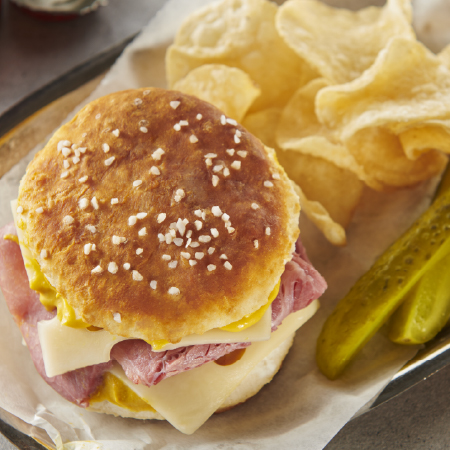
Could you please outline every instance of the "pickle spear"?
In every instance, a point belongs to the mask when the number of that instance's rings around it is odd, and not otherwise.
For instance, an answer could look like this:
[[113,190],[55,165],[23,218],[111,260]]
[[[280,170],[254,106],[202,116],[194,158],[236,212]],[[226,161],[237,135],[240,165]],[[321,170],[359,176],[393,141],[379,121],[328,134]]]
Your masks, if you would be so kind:
[[[405,300],[390,319],[389,330],[389,337],[393,342],[401,344],[422,344],[432,339],[445,325],[450,317],[450,255],[447,255],[438,263],[427,271],[406,296]],[[450,191],[450,171],[448,166],[436,193],[435,199]]]
[[419,344],[424,343],[430,340],[444,327],[450,316],[450,278],[449,274],[450,264],[450,255],[447,255],[426,273],[423,276],[407,295],[405,300],[393,315],[390,322],[389,337],[393,342],[401,344]]
[[384,252],[367,273],[363,275],[340,302],[325,323],[318,340],[316,352],[316,360],[321,371],[330,379],[338,377],[353,358],[388,319],[405,298],[406,294],[427,271],[450,253],[450,192],[446,191],[439,196],[425,213],[391,246]]

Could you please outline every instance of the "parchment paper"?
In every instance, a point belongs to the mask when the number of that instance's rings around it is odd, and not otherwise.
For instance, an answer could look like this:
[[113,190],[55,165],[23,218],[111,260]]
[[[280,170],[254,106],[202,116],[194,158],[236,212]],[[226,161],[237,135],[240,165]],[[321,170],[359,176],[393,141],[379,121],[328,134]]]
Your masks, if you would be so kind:
[[[301,235],[311,260],[327,280],[329,287],[321,301],[322,307],[318,314],[297,333],[294,345],[276,378],[254,398],[228,412],[214,416],[192,436],[183,435],[166,422],[125,419],[88,412],[67,402],[46,385],[35,370],[27,349],[21,343],[21,335],[9,314],[0,292],[0,408],[17,417],[17,424],[29,424],[28,433],[48,442],[46,431],[58,449],[189,449],[249,449],[296,448],[312,450],[322,449],[343,426],[386,385],[399,368],[415,354],[416,348],[398,346],[389,342],[382,332],[373,339],[344,377],[331,383],[320,374],[314,362],[315,342],[324,320],[336,303],[382,251],[428,206],[437,181],[432,180],[413,189],[387,194],[376,193],[367,189],[348,232],[348,245],[344,248],[333,248],[305,217],[301,216]],[[171,0],[142,33],[126,50],[88,101],[110,92],[133,87],[150,86],[165,87],[164,68],[164,52],[182,20],[187,14],[212,0]],[[0,227],[12,220],[9,201],[17,197],[18,183],[35,151],[23,160],[0,180]]]

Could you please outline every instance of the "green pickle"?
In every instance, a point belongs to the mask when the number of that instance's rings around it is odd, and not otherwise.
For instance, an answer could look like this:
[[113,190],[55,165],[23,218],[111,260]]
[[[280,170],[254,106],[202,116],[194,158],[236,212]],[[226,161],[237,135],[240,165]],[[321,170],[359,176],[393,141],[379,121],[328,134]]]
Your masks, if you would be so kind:
[[[447,257],[450,253],[450,190],[444,189],[430,207],[399,239],[384,252],[367,273],[362,276],[336,307],[325,323],[317,342],[316,359],[320,370],[330,379],[337,378],[353,358],[389,318],[405,299],[407,294],[430,268],[447,266]],[[431,275],[427,275],[426,284],[432,283]]]
[[450,278],[449,274],[450,262],[450,255],[447,255],[427,272],[421,278],[407,295],[405,300],[393,315],[390,322],[389,337],[393,342],[401,344],[419,344],[424,343],[432,339],[444,326],[447,322],[450,316]]

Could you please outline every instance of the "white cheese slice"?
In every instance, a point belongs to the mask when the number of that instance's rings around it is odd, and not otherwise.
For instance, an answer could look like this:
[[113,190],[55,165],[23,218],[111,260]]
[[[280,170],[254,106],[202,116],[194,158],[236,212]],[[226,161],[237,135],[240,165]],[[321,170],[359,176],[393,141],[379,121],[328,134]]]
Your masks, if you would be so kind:
[[[119,342],[128,339],[123,337],[113,335],[105,330],[92,332],[85,329],[78,329],[65,326],[56,317],[51,320],[38,322],[38,332],[42,350],[44,363],[47,376],[52,377],[76,369],[109,361],[111,348]],[[210,330],[202,335],[192,335],[184,337],[179,343],[166,345],[161,351],[192,345],[243,342],[256,342],[269,339],[271,335],[271,308],[268,308],[262,319],[248,329],[233,333],[217,329]]]
[[316,312],[319,306],[319,301],[315,300],[308,307],[286,317],[278,329],[273,333],[268,341],[254,343],[248,347],[240,360],[229,366],[221,366],[214,363],[209,363],[195,369],[190,370],[164,380],[155,386],[149,387],[133,384],[125,375],[120,366],[116,365],[111,371],[114,375],[118,377],[140,397],[147,402],[178,430],[186,434],[192,434],[221,406],[224,401],[252,370],[257,364],[281,344]]

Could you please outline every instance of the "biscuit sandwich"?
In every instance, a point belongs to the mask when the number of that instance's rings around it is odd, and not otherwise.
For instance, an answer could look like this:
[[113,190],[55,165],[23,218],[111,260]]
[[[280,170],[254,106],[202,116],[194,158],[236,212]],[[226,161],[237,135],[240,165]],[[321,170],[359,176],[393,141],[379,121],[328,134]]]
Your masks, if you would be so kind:
[[292,184],[277,161],[274,153],[235,121],[210,104],[181,92],[150,88],[113,93],[89,103],[71,121],[61,127],[28,166],[13,208],[16,223],[0,231],[10,240],[0,240],[0,260],[18,269],[14,283],[23,287],[23,295],[15,295],[6,277],[0,277],[7,304],[22,332],[38,372],[62,397],[89,410],[142,419],[166,419],[183,433],[192,434],[213,412],[226,410],[254,395],[278,370],[292,342],[295,331],[318,310],[317,299],[327,287],[325,281],[311,265],[298,238],[299,201]]

